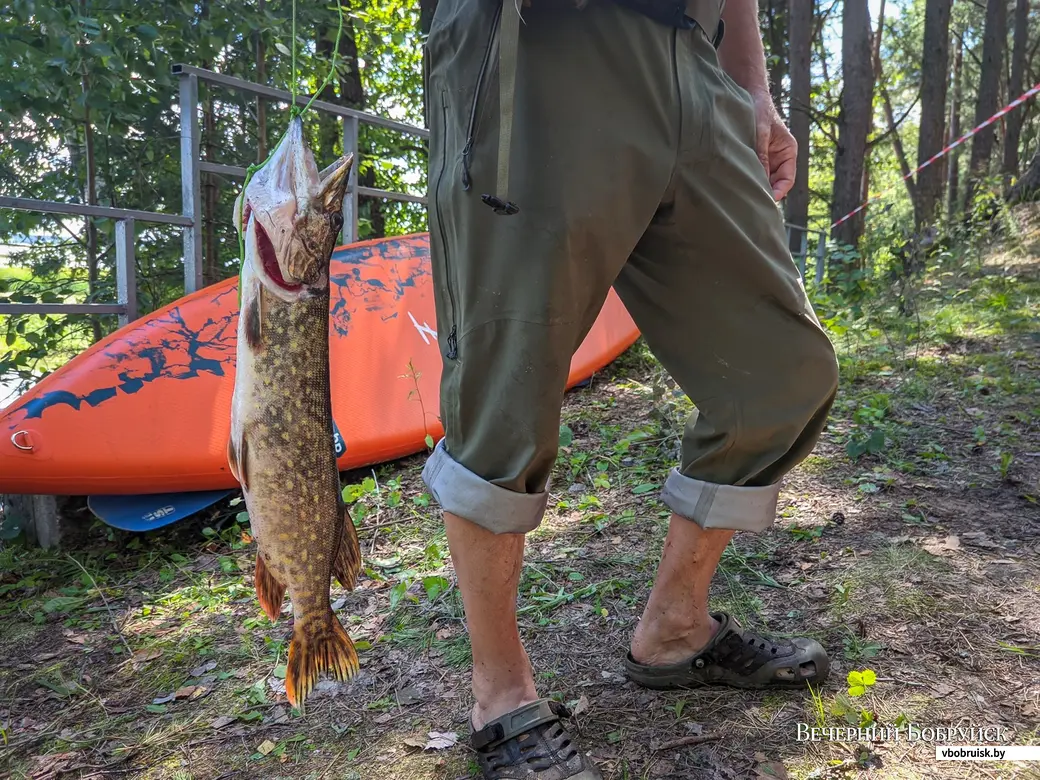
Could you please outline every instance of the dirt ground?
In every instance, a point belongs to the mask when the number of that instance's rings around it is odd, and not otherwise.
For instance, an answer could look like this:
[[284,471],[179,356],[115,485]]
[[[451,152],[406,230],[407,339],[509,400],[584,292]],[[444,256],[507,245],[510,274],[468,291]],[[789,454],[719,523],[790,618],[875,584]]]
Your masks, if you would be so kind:
[[[855,320],[821,300],[819,311],[840,351],[843,384],[827,430],[817,450],[785,482],[776,527],[761,535],[739,534],[727,550],[712,590],[712,605],[776,636],[816,636],[833,656],[833,673],[820,691],[744,692],[718,688],[662,693],[643,690],[626,680],[622,660],[653,579],[668,516],[656,490],[676,456],[688,406],[641,343],[567,399],[548,517],[530,538],[519,603],[521,628],[543,692],[571,705],[574,731],[611,780],[643,778],[1040,778],[1040,763],[938,761],[937,744],[1040,745],[1040,218],[1021,213],[1012,240],[998,252],[953,257],[914,291],[915,315],[900,318],[894,305],[872,304]],[[362,670],[351,683],[322,682],[302,715],[286,704],[283,682],[289,620],[267,621],[252,594],[253,546],[239,505],[218,508],[147,536],[121,533],[93,520],[79,501],[68,506],[68,545],[59,553],[12,546],[0,550],[0,774],[14,778],[139,778],[143,780],[228,780],[241,778],[451,780],[476,777],[467,742],[469,646],[442,527],[419,475],[422,455],[343,478],[368,567],[354,593],[333,586],[334,607],[361,649]],[[859,738],[800,740],[808,728],[871,725],[877,730]],[[936,728],[989,729],[977,738],[935,735]],[[866,672],[872,684],[850,696],[849,672]]]

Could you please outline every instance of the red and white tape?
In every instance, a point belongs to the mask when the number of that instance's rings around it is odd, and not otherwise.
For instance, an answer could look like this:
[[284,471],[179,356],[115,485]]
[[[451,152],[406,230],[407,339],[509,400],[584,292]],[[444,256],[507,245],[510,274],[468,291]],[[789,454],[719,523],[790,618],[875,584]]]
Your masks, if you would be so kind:
[[[901,179],[904,180],[913,176],[936,161],[973,136],[1034,96],[1040,93],[1040,82],[1019,97],[1005,106],[988,119],[945,147]],[[887,193],[883,192],[870,198],[855,209],[831,224],[830,228],[836,227],[866,208],[873,202],[882,198]]]

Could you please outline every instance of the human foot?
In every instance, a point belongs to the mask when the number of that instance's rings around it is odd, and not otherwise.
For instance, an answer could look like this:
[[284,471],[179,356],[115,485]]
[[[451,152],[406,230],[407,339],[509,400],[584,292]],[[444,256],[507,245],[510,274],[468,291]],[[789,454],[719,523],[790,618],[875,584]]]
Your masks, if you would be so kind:
[[647,648],[641,649],[641,656],[630,651],[625,661],[630,679],[645,687],[659,689],[686,688],[707,685],[719,685],[743,688],[789,688],[822,683],[829,671],[829,659],[823,647],[815,640],[804,638],[785,640],[770,639],[742,628],[733,617],[724,613],[716,613],[711,616],[718,622],[718,630],[703,647],[677,660],[665,661],[665,657],[671,658],[676,647],[669,648],[669,652],[656,654]]
[[692,625],[669,624],[665,619],[652,620],[645,617],[638,625],[632,640],[630,654],[632,658],[645,665],[667,665],[681,661],[699,652],[709,644],[716,634],[720,626],[719,622],[709,615],[704,619]]
[[577,747],[572,737],[562,724],[562,720],[571,716],[563,705],[547,699],[540,699],[522,705],[491,720],[482,729],[472,728],[471,741],[484,780],[602,780],[602,776],[592,763]]

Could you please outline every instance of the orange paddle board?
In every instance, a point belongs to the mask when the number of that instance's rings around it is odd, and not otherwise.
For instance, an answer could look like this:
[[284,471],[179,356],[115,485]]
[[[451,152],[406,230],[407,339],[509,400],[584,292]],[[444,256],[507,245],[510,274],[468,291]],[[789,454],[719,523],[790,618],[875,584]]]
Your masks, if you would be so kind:
[[[237,276],[203,289],[120,329],[54,372],[0,413],[0,492],[69,495],[161,493],[238,487],[225,462],[235,370],[238,307]],[[444,433],[438,418],[440,357],[437,345],[428,233],[359,243],[336,249],[331,263],[331,375],[334,419],[347,447],[337,462],[341,470],[363,467],[423,451],[427,434],[438,440]],[[573,358],[568,387],[583,381],[627,349],[640,335],[623,305],[612,290],[596,323]]]

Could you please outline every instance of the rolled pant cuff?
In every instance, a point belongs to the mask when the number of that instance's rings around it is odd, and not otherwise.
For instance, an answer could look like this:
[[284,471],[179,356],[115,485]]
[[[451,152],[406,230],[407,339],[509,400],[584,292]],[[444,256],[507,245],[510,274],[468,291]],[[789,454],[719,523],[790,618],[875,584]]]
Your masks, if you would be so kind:
[[711,528],[760,532],[768,529],[775,521],[780,485],[750,487],[715,484],[687,477],[674,468],[669,474],[662,492],[662,500],[675,514],[691,520],[706,529]]
[[495,485],[479,476],[451,457],[445,446],[445,440],[441,438],[422,471],[422,477],[433,497],[444,510],[478,525],[494,533],[526,533],[538,527],[546,509],[548,498],[548,484],[543,492],[531,494],[517,492]]

